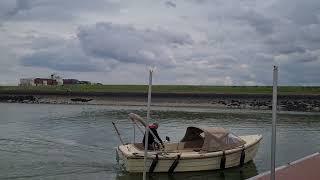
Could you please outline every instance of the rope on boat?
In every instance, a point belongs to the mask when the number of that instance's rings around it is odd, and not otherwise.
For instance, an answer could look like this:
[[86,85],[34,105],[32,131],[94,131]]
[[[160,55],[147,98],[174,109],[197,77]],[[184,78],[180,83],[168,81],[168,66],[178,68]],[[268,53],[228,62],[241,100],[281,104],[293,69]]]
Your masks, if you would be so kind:
[[158,159],[158,154],[156,154],[156,156],[153,160],[151,165],[149,169],[149,173],[153,173],[156,166],[158,162],[159,158]]
[[118,166],[119,164],[119,158],[120,160],[119,155],[118,148],[115,148],[116,156],[116,160]]
[[221,158],[220,165],[220,169],[225,169],[226,159],[225,151],[223,151],[223,154]]
[[174,174],[173,173],[179,162],[181,156],[182,155],[178,154],[176,159],[174,161],[169,169],[168,173],[170,174]]
[[241,168],[244,164],[245,158],[245,149],[243,148],[241,153],[240,160],[240,166]]
[[125,144],[121,137],[119,132],[114,122],[112,122],[113,125],[118,136],[120,140],[123,145]]

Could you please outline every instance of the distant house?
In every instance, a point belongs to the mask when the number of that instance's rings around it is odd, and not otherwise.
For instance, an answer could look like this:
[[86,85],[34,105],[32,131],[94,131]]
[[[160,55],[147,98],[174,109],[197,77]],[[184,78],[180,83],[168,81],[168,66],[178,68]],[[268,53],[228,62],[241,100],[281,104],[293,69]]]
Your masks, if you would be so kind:
[[63,85],[72,85],[79,84],[80,81],[76,79],[63,79],[62,82],[63,80]]
[[63,85],[63,81],[61,77],[55,74],[51,74],[51,79],[56,80],[58,86],[59,85]]
[[90,85],[92,83],[89,81],[79,81],[79,84],[85,84]]
[[41,78],[35,78],[34,80],[34,84],[37,86],[42,85],[46,86],[49,85],[53,86],[51,85],[58,85],[58,84],[57,80],[53,79]]
[[34,80],[35,79],[29,78],[24,78],[20,79],[20,84],[18,85],[23,86],[34,86],[35,85]]
[[86,84],[90,85],[92,83],[89,81],[80,81],[77,79],[63,79],[59,76],[55,74],[51,74],[49,78],[22,78],[21,77],[19,86],[48,86],[65,85],[71,85],[82,84]]

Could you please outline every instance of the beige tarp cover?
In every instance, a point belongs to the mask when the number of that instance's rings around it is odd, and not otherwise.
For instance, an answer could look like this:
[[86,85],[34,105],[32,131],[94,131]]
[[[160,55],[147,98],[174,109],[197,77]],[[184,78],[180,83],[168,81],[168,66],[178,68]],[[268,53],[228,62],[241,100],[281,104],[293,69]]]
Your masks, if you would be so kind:
[[212,127],[204,128],[192,127],[188,127],[185,135],[181,142],[185,142],[185,148],[194,148],[199,149],[203,151],[211,152],[225,150],[232,149],[243,145],[246,143],[242,139],[223,128]]

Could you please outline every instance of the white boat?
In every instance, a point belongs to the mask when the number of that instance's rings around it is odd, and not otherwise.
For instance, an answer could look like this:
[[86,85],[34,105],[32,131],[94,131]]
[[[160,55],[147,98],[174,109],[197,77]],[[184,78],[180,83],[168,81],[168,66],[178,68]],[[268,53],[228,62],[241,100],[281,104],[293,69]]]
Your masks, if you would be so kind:
[[[146,167],[148,172],[167,172],[171,173],[176,172],[201,171],[210,170],[214,170],[240,166],[252,160],[256,155],[262,136],[257,134],[255,135],[237,136],[223,128],[217,127],[208,127],[204,128],[194,127],[188,127],[184,136],[180,142],[176,143],[165,142],[164,148],[156,150],[148,150]],[[117,147],[117,157],[120,158],[125,171],[132,173],[140,173],[144,171],[144,148],[142,143],[133,143],[131,144],[125,144]],[[131,120],[138,121],[145,126],[142,118],[132,113],[129,116]]]

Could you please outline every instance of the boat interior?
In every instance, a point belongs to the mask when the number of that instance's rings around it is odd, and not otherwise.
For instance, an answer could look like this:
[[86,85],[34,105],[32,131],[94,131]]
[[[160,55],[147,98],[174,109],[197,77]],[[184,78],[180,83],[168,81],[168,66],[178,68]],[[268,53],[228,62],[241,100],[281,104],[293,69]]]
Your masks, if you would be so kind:
[[[165,147],[164,149],[153,147],[151,151],[179,152],[215,152],[223,150],[226,150],[241,146],[246,143],[244,140],[222,128],[209,128],[203,129],[196,127],[188,127],[186,131],[185,135],[180,142],[176,143],[165,143]],[[137,150],[142,151],[144,150],[143,143],[135,143],[134,145]]]
[[[201,151],[204,141],[202,140],[198,140],[200,141],[190,141],[186,142],[170,143],[165,143],[165,149],[151,150],[148,151],[157,151],[174,152],[197,152]],[[144,151],[144,147],[142,143],[137,143],[133,144],[135,148],[139,150],[140,151]]]

